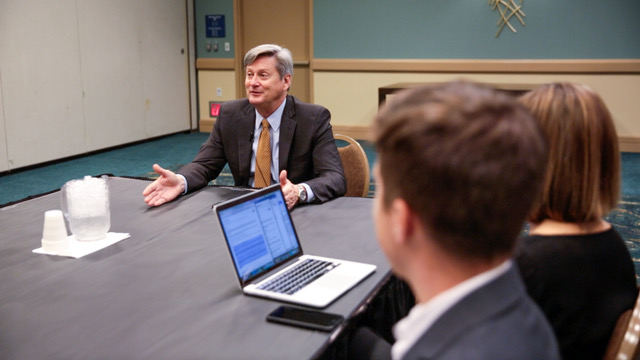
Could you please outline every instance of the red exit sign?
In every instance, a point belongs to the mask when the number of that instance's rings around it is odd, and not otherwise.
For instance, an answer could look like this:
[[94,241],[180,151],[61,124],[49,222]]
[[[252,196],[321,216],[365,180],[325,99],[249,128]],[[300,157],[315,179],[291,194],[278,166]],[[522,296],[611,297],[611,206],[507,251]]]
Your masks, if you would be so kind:
[[217,117],[219,114],[221,103],[219,102],[214,102],[210,101],[209,104],[210,113],[210,117]]

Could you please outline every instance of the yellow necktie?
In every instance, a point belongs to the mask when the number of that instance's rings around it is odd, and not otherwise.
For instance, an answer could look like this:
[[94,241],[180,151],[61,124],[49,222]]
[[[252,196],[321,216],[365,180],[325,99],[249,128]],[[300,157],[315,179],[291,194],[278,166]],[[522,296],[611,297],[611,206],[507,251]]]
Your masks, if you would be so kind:
[[267,119],[262,119],[262,130],[260,134],[256,157],[254,185],[257,188],[261,188],[269,186],[271,183],[271,160],[272,162],[271,152],[269,126]]

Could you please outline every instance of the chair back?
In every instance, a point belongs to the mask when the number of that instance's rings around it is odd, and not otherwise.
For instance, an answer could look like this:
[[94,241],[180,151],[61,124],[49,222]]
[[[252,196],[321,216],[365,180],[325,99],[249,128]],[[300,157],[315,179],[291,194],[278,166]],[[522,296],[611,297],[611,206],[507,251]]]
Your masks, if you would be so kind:
[[640,297],[639,295],[633,309],[628,310],[622,313],[618,319],[605,353],[604,360],[636,360],[640,352],[639,342],[640,338]]
[[345,135],[335,134],[333,138],[349,143],[345,146],[339,146],[338,150],[342,163],[347,183],[347,190],[345,196],[356,197],[367,197],[369,191],[370,179],[370,174],[369,163],[365,152],[362,147],[357,141],[350,137]]

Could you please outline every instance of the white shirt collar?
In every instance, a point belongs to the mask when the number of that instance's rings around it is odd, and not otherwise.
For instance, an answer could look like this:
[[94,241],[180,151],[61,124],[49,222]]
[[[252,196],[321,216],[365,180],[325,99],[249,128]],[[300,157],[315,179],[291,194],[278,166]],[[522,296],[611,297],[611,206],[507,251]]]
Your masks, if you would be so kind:
[[449,309],[467,295],[502,275],[508,271],[512,265],[512,260],[507,260],[499,266],[470,278],[455,286],[437,295],[427,302],[415,305],[406,317],[399,321],[393,328],[393,333],[396,341],[392,347],[392,358],[395,360],[401,359],[422,335],[431,327],[433,323]]

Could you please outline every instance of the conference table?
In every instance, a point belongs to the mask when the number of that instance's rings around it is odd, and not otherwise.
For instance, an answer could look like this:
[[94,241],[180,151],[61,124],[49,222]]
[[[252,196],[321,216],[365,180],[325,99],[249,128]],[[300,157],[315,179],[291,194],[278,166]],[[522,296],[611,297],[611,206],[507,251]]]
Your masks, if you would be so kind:
[[141,179],[110,177],[109,181],[111,209],[111,232],[130,233],[129,238],[78,259],[32,253],[40,244],[45,210],[60,209],[60,192],[54,192],[0,209],[0,359],[288,359],[329,358],[341,353],[328,354],[336,339],[343,338],[351,320],[365,311],[391,277],[389,266],[376,241],[371,213],[372,199],[343,197],[321,204],[309,204],[294,208],[291,214],[305,253],[376,264],[378,270],[322,311],[344,315],[346,322],[330,333],[265,322],[266,315],[282,303],[276,301],[243,295],[238,285],[216,216],[211,209],[213,205],[241,194],[249,190],[210,186],[159,207],[149,207],[143,202],[142,191],[149,182]]

